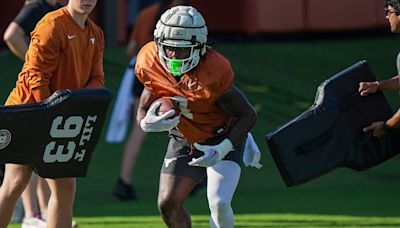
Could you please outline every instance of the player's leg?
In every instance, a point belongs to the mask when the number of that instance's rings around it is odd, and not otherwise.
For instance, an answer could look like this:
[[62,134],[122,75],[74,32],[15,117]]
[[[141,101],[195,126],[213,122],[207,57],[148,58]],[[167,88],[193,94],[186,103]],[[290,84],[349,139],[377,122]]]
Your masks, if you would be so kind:
[[121,200],[133,200],[137,198],[137,197],[131,183],[132,181],[132,172],[134,168],[142,145],[145,138],[145,132],[143,132],[141,128],[137,126],[136,121],[136,115],[138,107],[140,97],[134,97],[133,118],[133,129],[124,147],[124,151],[121,163],[120,177],[114,189],[114,194]]
[[50,189],[48,185],[48,184],[44,178],[38,177],[38,178],[37,197],[42,218],[45,219],[47,218],[47,213],[48,203],[50,196]]
[[25,215],[22,222],[22,228],[28,228],[33,226],[38,227],[45,227],[46,225],[45,221],[43,219],[42,221],[41,212],[39,206],[37,193],[38,179],[39,178],[36,173],[32,173],[30,180],[28,184],[22,194],[22,200],[24,209],[24,213]]
[[191,145],[179,136],[179,132],[174,129],[170,131],[170,139],[167,151],[161,171],[159,187],[158,202],[158,207],[161,215],[165,223],[170,227],[191,227],[191,221],[189,213],[183,206],[184,201],[195,186],[206,176],[206,168],[189,166],[188,163],[194,156],[198,157],[202,155],[196,151],[189,155],[191,151]]
[[121,166],[120,177],[125,183],[129,183],[130,184],[132,180],[132,171],[136,163],[137,158],[139,154],[140,149],[145,137],[145,134],[141,128],[137,126],[135,121],[133,125],[133,129],[128,139],[124,149],[124,153]]
[[207,187],[207,195],[211,214],[210,223],[210,227],[220,227],[224,228],[229,227],[233,227],[233,211],[231,205],[232,199],[240,178],[243,155],[246,141],[244,137],[227,156],[221,161],[212,167],[207,168],[207,176],[208,180]]
[[[37,194],[42,220],[46,223],[47,217],[47,213],[49,200],[51,192],[50,191],[49,185],[46,180],[46,179],[39,177],[38,178],[38,183]],[[78,225],[73,219],[72,224],[72,228],[77,227]],[[45,226],[43,227],[47,227],[45,223]]]
[[188,177],[182,177],[169,174],[162,173],[160,176],[159,190],[158,199],[158,208],[160,212],[162,218],[169,228],[181,228],[191,227],[191,221],[190,216],[188,212],[183,206],[184,201],[188,196],[192,189],[196,186],[198,182]]
[[28,166],[13,164],[6,164],[4,180],[2,185],[0,188],[0,228],[6,228],[11,218],[13,210],[15,206],[16,202],[21,195],[28,183],[30,179],[32,172],[32,168]]
[[208,180],[207,187],[207,196],[210,209],[211,213],[210,223],[210,227],[215,228],[232,228],[234,221],[233,210],[231,204],[232,199],[240,178],[241,168],[236,162],[227,160],[223,160],[218,163],[212,167],[207,168],[207,176]]
[[46,179],[49,185],[51,191],[51,195],[49,201],[48,207],[47,224],[47,228],[71,228],[72,222],[72,211],[73,205],[76,189],[76,183],[75,178],[61,178],[57,179]]
[[31,177],[28,184],[22,194],[22,200],[24,208],[25,216],[25,218],[35,217],[35,216],[39,215],[40,211],[39,210],[36,192],[37,187],[38,177],[35,173],[32,173]]

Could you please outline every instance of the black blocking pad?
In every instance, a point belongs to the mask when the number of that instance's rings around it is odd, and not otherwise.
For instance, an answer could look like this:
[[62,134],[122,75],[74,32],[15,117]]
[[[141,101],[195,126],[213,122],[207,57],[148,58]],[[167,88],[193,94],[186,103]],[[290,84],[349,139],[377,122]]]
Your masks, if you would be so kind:
[[9,106],[4,106],[0,107],[0,163],[11,163],[29,165],[42,177],[47,178],[78,177],[86,176],[89,163],[93,152],[100,136],[107,112],[108,107],[112,98],[111,93],[105,89],[79,89],[75,90],[69,90],[57,91],[50,97],[42,102],[34,104]]
[[376,81],[375,77],[366,61],[360,61],[322,83],[318,88],[314,103],[308,110],[275,131],[265,136],[268,145],[273,158],[286,185],[293,186],[307,182],[340,167],[345,167],[360,171],[373,167],[389,159],[400,152],[400,131],[392,131],[381,139],[372,136],[371,132],[365,133],[361,130],[373,122],[386,120],[392,116],[393,112],[384,95],[381,92],[361,98],[358,91],[359,82],[366,81]]

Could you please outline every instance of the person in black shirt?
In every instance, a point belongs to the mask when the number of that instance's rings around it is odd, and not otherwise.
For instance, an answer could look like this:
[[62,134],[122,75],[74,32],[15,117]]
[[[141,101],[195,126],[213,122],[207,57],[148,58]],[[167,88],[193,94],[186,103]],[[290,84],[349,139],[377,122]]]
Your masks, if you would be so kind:
[[15,19],[9,25],[4,34],[3,38],[5,42],[11,51],[19,58],[24,61],[25,55],[28,48],[29,35],[33,31],[35,27],[37,22],[46,14],[61,7],[57,0],[26,0],[25,4]]

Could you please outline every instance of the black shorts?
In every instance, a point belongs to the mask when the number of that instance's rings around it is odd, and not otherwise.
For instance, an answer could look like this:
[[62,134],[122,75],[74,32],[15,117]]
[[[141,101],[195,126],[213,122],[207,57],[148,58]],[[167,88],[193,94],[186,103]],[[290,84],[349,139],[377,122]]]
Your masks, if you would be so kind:
[[[166,155],[161,169],[161,173],[172,174],[177,176],[181,176],[188,177],[195,180],[200,182],[206,175],[206,168],[187,165],[194,158],[201,157],[204,153],[201,151],[197,150],[188,143],[184,138],[180,137],[177,131],[174,129],[171,130],[169,135],[170,139]],[[235,162],[241,166],[243,165],[243,153],[245,145],[245,138],[239,144],[235,146],[233,151],[229,152],[223,160],[230,160]],[[201,144],[211,145],[215,145],[221,142],[226,136],[220,136],[207,140]],[[189,154],[192,149],[193,152],[190,156]]]

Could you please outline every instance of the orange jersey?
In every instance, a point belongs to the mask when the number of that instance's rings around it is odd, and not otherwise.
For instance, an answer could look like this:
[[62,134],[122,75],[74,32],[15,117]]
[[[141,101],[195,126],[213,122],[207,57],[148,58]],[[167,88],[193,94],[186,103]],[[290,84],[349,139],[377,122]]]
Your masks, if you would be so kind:
[[201,57],[200,61],[197,67],[184,75],[179,82],[168,72],[164,69],[159,60],[157,49],[155,42],[150,42],[144,46],[138,54],[135,71],[138,78],[145,86],[149,90],[157,97],[161,97],[180,96],[188,99],[188,103],[187,110],[181,110],[183,114],[177,127],[185,139],[192,143],[196,142],[200,143],[216,135],[220,130],[227,131],[236,119],[228,115],[220,108],[216,104],[217,99],[222,95],[233,85],[234,75],[233,71],[228,60],[218,53],[212,50],[207,50],[206,55]]
[[64,89],[91,88],[104,87],[103,55],[104,45],[103,31],[88,18],[84,30],[76,23],[65,8],[62,8],[47,14],[37,25],[35,29],[31,34],[31,43],[25,57],[25,63],[18,77],[16,86],[10,94],[5,105],[23,104],[39,102],[49,96],[57,90]]
[[156,21],[158,20],[157,15],[160,9],[161,3],[157,2],[148,7],[147,7],[141,11],[137,17],[137,18],[133,31],[131,35],[131,40],[135,40],[137,42],[138,48],[139,49],[143,47],[144,45],[153,40],[154,40],[153,32],[155,27]]

